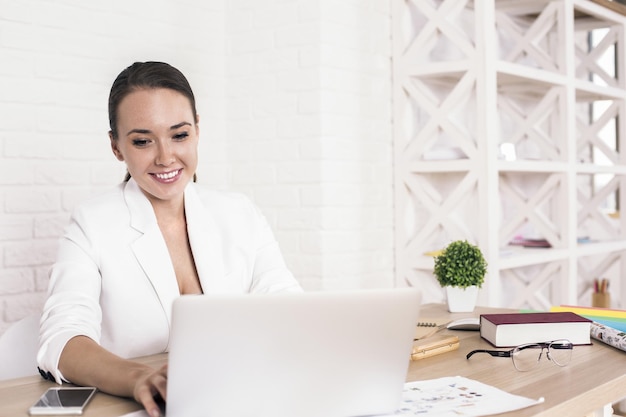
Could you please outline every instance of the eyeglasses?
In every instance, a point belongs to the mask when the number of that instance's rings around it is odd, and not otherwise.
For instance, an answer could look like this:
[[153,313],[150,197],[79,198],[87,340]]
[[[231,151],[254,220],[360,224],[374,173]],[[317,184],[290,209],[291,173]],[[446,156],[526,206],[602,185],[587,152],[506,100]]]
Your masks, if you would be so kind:
[[568,365],[571,359],[573,344],[568,340],[563,339],[549,342],[524,344],[507,351],[489,350],[474,350],[468,353],[466,357],[468,359],[476,353],[487,353],[495,357],[511,357],[515,368],[519,371],[530,371],[538,365],[545,349],[546,353],[546,358],[561,367]]

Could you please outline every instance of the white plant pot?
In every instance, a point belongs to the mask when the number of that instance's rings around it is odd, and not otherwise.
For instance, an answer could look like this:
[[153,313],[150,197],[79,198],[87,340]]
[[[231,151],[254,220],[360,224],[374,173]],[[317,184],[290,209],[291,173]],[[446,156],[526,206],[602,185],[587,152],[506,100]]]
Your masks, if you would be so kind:
[[471,286],[466,288],[446,286],[446,291],[448,307],[448,311],[452,313],[459,312],[471,312],[475,309],[478,293],[478,286]]

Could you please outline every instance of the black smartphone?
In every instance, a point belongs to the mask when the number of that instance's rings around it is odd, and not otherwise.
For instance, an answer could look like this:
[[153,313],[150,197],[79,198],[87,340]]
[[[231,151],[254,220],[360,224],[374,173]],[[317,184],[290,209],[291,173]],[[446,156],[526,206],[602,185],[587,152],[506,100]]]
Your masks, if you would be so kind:
[[97,391],[95,387],[52,387],[47,390],[29,410],[29,415],[81,415],[85,407]]

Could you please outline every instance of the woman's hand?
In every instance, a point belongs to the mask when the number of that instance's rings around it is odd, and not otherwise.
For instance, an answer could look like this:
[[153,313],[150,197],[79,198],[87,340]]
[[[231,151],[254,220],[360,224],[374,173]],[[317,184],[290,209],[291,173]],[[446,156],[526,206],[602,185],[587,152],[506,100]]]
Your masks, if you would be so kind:
[[77,385],[97,387],[100,391],[114,395],[134,398],[138,403],[142,404],[151,417],[159,417],[161,413],[155,398],[159,396],[164,400],[166,399],[167,373],[167,364],[157,370],[147,365],[131,360],[123,359],[111,353],[86,336],[76,336],[68,341],[64,348],[59,361],[59,369],[66,379]]
[[167,365],[163,365],[160,369],[147,372],[139,377],[136,382],[133,393],[135,400],[139,403],[143,405],[145,409],[151,417],[161,417],[161,411],[156,401],[156,397],[160,396],[164,401],[166,398],[167,374]]

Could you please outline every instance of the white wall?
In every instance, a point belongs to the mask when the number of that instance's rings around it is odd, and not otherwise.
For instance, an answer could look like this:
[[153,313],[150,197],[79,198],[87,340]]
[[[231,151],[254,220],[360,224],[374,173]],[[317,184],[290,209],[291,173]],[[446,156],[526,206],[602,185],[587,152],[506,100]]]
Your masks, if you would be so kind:
[[201,150],[200,182],[214,187],[236,189],[249,194],[269,217],[290,267],[305,288],[393,286],[393,245],[390,88],[390,52],[389,3],[381,0],[151,0],[92,2],[77,0],[0,0],[0,334],[14,321],[41,308],[45,294],[48,270],[55,257],[56,242],[75,203],[120,181],[125,168],[109,152],[106,104],[111,82],[120,70],[134,61],[164,60],[178,67],[188,76],[197,96],[201,125]]
[[227,2],[226,45],[226,72],[228,80],[226,95],[229,162],[234,186],[250,193],[263,208],[273,225],[290,267],[306,288],[327,288],[393,285],[390,93],[390,10],[387,1],[322,1],[306,0],[289,2],[255,1]]

